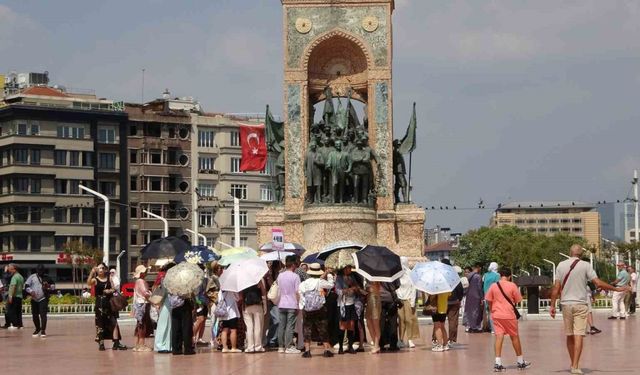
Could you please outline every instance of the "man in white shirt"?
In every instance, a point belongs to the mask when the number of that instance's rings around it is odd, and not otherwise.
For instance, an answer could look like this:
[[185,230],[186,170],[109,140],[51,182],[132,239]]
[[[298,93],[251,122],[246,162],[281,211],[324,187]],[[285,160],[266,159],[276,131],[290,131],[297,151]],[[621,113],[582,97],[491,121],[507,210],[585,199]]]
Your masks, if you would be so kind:
[[628,314],[635,314],[637,302],[636,301],[637,297],[637,293],[638,275],[634,267],[629,266],[627,271],[630,275],[630,281],[631,291],[629,292],[630,296],[629,300],[627,304]]

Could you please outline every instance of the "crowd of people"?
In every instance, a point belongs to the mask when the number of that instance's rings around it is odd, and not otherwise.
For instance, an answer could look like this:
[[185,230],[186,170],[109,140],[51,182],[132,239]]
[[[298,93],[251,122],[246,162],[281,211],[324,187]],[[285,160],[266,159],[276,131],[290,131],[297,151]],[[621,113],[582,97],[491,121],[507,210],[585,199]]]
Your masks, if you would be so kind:
[[[322,357],[332,357],[336,354],[355,354],[367,350],[372,354],[415,347],[419,338],[418,307],[423,304],[423,314],[432,317],[431,351],[446,352],[456,347],[460,313],[466,333],[492,333],[495,337],[495,372],[505,371],[502,356],[504,337],[509,336],[517,358],[516,369],[526,369],[532,365],[524,357],[517,325],[520,315],[517,306],[522,300],[519,288],[513,283],[511,270],[492,262],[483,274],[481,265],[460,269],[461,281],[452,292],[428,295],[416,290],[410,278],[407,260],[403,258],[404,275],[395,282],[368,282],[348,266],[338,269],[326,268],[317,263],[303,265],[295,254],[283,261],[269,262],[269,270],[260,282],[239,292],[221,290],[220,278],[226,269],[215,262],[201,267],[207,275],[196,293],[190,299],[170,294],[162,282],[168,270],[176,265],[172,262],[158,263],[159,271],[151,284],[148,277],[149,268],[143,265],[136,266],[131,315],[136,321],[134,351],[194,355],[198,346],[207,346],[223,353],[261,353],[269,350],[310,358],[314,347],[320,347]],[[613,291],[611,319],[624,319],[636,310],[637,272],[619,262],[617,276],[611,285],[600,280],[588,262],[581,260],[582,248],[575,244],[571,249],[571,258],[559,264],[552,293],[550,314],[555,319],[557,299],[562,310],[572,374],[582,374],[579,364],[584,335],[600,333],[593,323],[592,300],[598,291]],[[22,297],[30,296],[35,337],[46,337],[48,301],[56,287],[41,265],[25,280],[14,263],[6,266],[1,288],[7,307],[4,328],[22,329]],[[106,350],[104,341],[111,341],[113,350],[126,350],[118,323],[120,312],[114,306],[120,296],[120,279],[103,263],[91,269],[86,286],[94,291],[95,299],[95,340],[100,351]],[[211,318],[211,340],[205,341],[205,325]],[[449,259],[442,259],[441,263],[450,264]]]

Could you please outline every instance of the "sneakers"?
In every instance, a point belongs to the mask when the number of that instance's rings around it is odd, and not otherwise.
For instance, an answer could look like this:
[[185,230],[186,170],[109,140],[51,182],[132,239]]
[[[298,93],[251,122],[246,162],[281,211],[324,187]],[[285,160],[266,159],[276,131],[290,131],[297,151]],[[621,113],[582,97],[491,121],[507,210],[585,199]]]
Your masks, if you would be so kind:
[[436,345],[432,347],[432,352],[444,352],[445,350],[445,348],[441,345]]
[[323,357],[328,358],[330,358],[334,356],[333,352],[332,352],[329,350],[325,350],[323,354]]
[[518,362],[516,366],[517,370],[524,370],[530,367],[531,367],[532,364],[530,362],[524,361],[522,362]]
[[408,343],[408,347],[411,348],[415,348],[416,345],[415,344],[412,340],[409,340]]
[[500,364],[495,364],[494,367],[494,372],[506,372],[506,367]]
[[16,330],[19,328],[17,327],[16,327],[12,325],[8,327],[8,330]]
[[294,347],[289,347],[291,348],[287,348],[284,352],[286,354],[300,354],[301,352],[301,351]]
[[42,338],[46,338],[46,336],[47,336],[45,331],[43,330],[41,331],[40,332],[40,337]]
[[597,334],[602,332],[602,331],[595,327],[591,327],[590,332],[588,333],[593,334]]
[[277,351],[279,353],[285,353],[285,349],[281,347],[279,347]]
[[33,338],[38,337],[40,336],[40,330],[37,329],[33,332],[32,337],[35,337]]
[[613,320],[618,319],[618,317],[614,316],[610,316],[606,319]]
[[311,358],[312,356],[310,351],[305,351],[302,355],[303,358]]
[[579,368],[571,368],[570,371],[571,374],[577,374],[579,375],[584,374],[582,370]]

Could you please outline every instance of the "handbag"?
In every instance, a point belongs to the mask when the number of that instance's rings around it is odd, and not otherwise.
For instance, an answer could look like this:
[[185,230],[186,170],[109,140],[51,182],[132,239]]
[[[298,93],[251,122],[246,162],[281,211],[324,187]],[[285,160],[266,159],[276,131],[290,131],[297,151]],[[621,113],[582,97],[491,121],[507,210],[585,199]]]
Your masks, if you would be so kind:
[[149,302],[154,305],[161,305],[164,299],[165,295],[165,290],[163,285],[159,285],[153,292],[149,298]]
[[274,282],[271,286],[267,294],[267,298],[274,304],[276,305],[279,303],[280,297],[279,287],[278,286],[277,281],[274,281]]
[[521,317],[521,315],[518,310],[514,302],[511,301],[505,293],[502,288],[498,281],[497,283],[496,283],[499,289],[503,296],[509,303],[513,308],[516,318],[516,320],[519,320]]
[[128,299],[124,296],[123,295],[118,293],[119,294],[114,294],[110,299],[110,306],[113,313],[118,312],[124,310],[128,304]]
[[227,316],[228,314],[228,307],[226,302],[222,295],[221,294],[218,298],[218,302],[214,311],[214,316],[218,318],[223,318]]

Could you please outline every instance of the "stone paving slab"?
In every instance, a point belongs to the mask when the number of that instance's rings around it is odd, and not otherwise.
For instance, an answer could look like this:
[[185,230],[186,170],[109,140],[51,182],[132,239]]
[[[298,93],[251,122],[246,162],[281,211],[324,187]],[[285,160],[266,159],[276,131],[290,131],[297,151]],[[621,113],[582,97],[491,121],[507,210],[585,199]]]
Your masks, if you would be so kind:
[[[48,338],[31,338],[32,323],[25,319],[26,328],[18,331],[0,330],[0,360],[5,374],[62,374],[66,375],[107,374],[129,374],[134,375],[157,374],[239,374],[243,375],[320,374],[382,374],[389,375],[425,373],[444,374],[477,374],[492,373],[493,357],[493,337],[489,334],[466,334],[460,326],[459,346],[450,352],[432,353],[428,341],[418,340],[416,348],[395,353],[372,355],[368,353],[347,354],[330,359],[322,358],[320,348],[314,350],[318,355],[310,359],[272,352],[261,354],[224,354],[201,348],[196,356],[174,356],[165,354],[105,351],[99,353],[93,339],[93,319],[88,317],[73,319],[52,319],[47,330]],[[636,354],[640,344],[640,324],[636,316],[623,321],[607,321],[605,313],[597,313],[596,324],[604,332],[595,336],[587,336],[582,364],[586,373],[639,374]],[[521,322],[521,334],[526,358],[535,364],[525,374],[568,374],[568,363],[561,320],[531,321]],[[509,367],[508,372],[514,373],[515,356],[507,341],[503,360]],[[134,342],[132,325],[126,322],[122,327],[124,343],[130,345]],[[430,337],[431,325],[421,325],[422,338]]]

